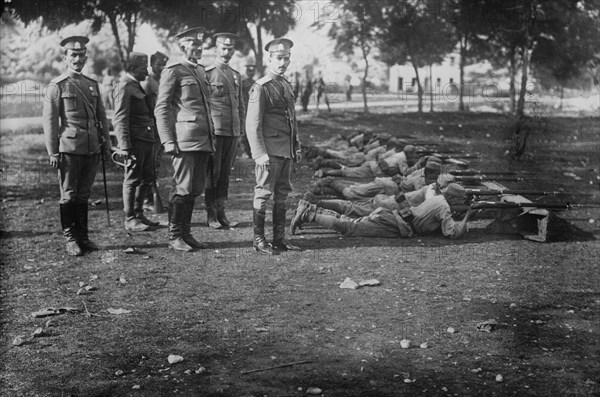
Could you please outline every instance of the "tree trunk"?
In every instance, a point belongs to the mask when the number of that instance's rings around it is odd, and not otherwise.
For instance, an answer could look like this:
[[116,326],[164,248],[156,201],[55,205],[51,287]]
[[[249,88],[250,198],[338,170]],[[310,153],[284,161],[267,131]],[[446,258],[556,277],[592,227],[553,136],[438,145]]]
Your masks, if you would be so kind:
[[125,70],[126,66],[126,62],[121,45],[116,16],[114,13],[107,14],[111,26],[112,32],[115,38],[116,45],[122,69]]
[[432,112],[434,111],[433,106],[434,101],[433,98],[434,92],[433,88],[432,71],[432,66],[430,63],[429,67],[429,71],[430,91],[430,112]]
[[510,98],[510,110],[511,114],[515,114],[516,108],[515,96],[516,94],[515,84],[516,74],[516,61],[515,57],[516,55],[515,46],[511,45],[509,54],[510,58],[510,64],[509,68],[510,78],[509,94]]
[[530,45],[529,38],[526,38],[525,42],[522,48],[522,64],[521,71],[522,75],[521,78],[521,85],[519,94],[519,98],[517,104],[516,115],[518,119],[522,119],[524,115],[525,98],[527,86],[528,74],[528,70],[530,54]]
[[365,63],[365,68],[363,77],[362,82],[363,107],[364,114],[365,113],[369,113],[369,111],[367,101],[367,81],[369,65],[367,57],[368,57],[368,55],[367,50],[366,52],[364,48],[362,50]]
[[418,68],[415,61],[412,61],[413,57],[411,57],[411,62],[415,71],[417,84],[418,88],[418,113],[422,113],[423,103],[423,91],[419,75]]
[[262,35],[262,26],[260,20],[256,24],[257,45],[256,58],[256,66],[258,73],[260,77],[264,76],[263,54]]
[[463,86],[464,88],[464,71],[466,52],[466,38],[460,38],[460,59],[459,63],[460,75],[459,98],[459,111],[464,111],[465,109],[463,97],[464,93]]
[[560,89],[560,97],[559,110],[563,111],[563,104],[564,92],[564,88],[561,84]]

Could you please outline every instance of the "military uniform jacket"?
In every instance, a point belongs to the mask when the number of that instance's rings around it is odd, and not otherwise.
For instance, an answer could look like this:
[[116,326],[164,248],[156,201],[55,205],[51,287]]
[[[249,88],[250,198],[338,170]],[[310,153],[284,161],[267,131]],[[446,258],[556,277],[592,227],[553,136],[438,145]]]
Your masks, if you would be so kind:
[[301,149],[298,137],[298,126],[296,118],[291,84],[284,78],[275,74],[269,73],[255,83],[251,89],[246,120],[246,132],[254,160],[265,154],[282,157],[296,159],[296,151]]
[[176,143],[181,151],[201,151],[214,152],[214,129],[208,99],[210,91],[208,82],[206,78],[204,67],[200,65],[195,66],[183,59],[181,62],[169,65],[161,73],[158,98],[155,110],[155,115],[159,136],[162,144],[171,143]]
[[207,68],[206,72],[211,88],[211,94],[209,98],[210,107],[216,135],[225,136],[232,136],[236,137],[245,134],[245,108],[242,95],[241,77],[239,73],[226,64],[217,61],[217,63]]
[[153,111],[156,105],[157,98],[158,94],[160,77],[153,73],[155,72],[150,72],[149,76],[141,83],[141,85],[146,95],[150,102],[151,109]]
[[109,147],[110,143],[109,136],[109,129],[104,107],[101,100],[99,87],[97,81],[68,69],[66,73],[52,80],[48,87],[43,108],[43,126],[47,151],[50,156],[60,153],[76,154],[81,155],[98,153],[103,142]]
[[142,89],[140,83],[131,76],[127,74],[121,78],[116,90],[115,101],[115,112],[113,120],[113,127],[119,143],[119,148],[122,150],[133,149],[132,141],[142,141],[155,143],[155,128],[152,110],[150,107],[149,99]]

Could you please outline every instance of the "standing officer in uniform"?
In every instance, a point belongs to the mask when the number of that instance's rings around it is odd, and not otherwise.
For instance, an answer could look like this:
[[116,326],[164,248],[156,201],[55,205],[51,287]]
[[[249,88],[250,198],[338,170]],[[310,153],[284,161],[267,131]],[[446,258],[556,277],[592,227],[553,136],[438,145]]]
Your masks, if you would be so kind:
[[234,227],[239,223],[229,221],[225,213],[225,203],[228,193],[230,173],[236,158],[240,137],[245,135],[245,109],[242,94],[241,76],[239,72],[231,68],[228,64],[235,51],[235,44],[237,36],[231,33],[217,33],[213,37],[216,42],[216,62],[205,70],[211,87],[211,94],[209,99],[216,138],[215,146],[216,150],[209,164],[208,177],[209,181],[205,190],[205,204],[207,212],[207,225],[214,229]]
[[[157,99],[160,77],[160,76],[169,58],[167,55],[158,51],[150,56],[150,72],[146,80],[141,83],[142,88],[145,92],[145,94],[149,101],[152,118]],[[162,153],[162,146],[159,139],[158,134],[156,134],[155,139],[154,151],[155,153],[155,172],[153,184],[152,188],[156,188],[158,171],[160,164],[160,160]],[[154,210],[153,193],[152,189],[148,189],[147,195],[144,204],[144,208],[151,211]]]
[[[242,93],[244,104],[245,109],[248,109],[249,96],[250,88],[254,85],[255,81],[254,77],[256,72],[256,66],[254,60],[246,62],[246,77],[242,81]],[[246,135],[241,135],[241,144],[245,153],[246,153],[250,159],[252,157],[248,139]],[[245,124],[244,119],[241,124]]]
[[206,77],[204,67],[197,62],[201,59],[204,34],[203,28],[193,28],[175,35],[179,40],[179,46],[183,54],[181,61],[167,66],[161,74],[158,97],[155,112],[159,136],[165,152],[171,155],[174,171],[174,181],[169,197],[169,247],[176,250],[189,251],[195,248],[206,248],[207,244],[196,241],[189,232],[195,199],[204,191],[209,158],[215,149],[214,138],[214,129],[209,104],[210,87]]
[[86,250],[97,250],[98,246],[90,241],[88,235],[88,202],[92,185],[94,181],[100,157],[110,152],[109,130],[104,107],[102,102],[98,82],[81,74],[87,59],[85,45],[90,41],[87,37],[73,36],[64,39],[60,44],[63,48],[65,61],[68,67],[67,72],[52,80],[48,88],[43,108],[43,126],[47,151],[50,157],[50,166],[58,169],[61,196],[59,201],[61,223],[64,235],[67,241],[66,248],[68,255],[79,256]]
[[115,112],[113,120],[113,125],[118,141],[120,151],[126,155],[127,159],[126,164],[131,164],[125,170],[123,186],[123,201],[125,216],[124,226],[126,231],[145,231],[151,226],[158,226],[158,222],[151,221],[144,216],[143,202],[154,181],[155,175],[155,154],[154,150],[156,130],[150,100],[139,83],[147,77],[148,56],[142,53],[132,52],[129,57],[126,74],[122,76],[116,90],[115,101]]
[[[291,84],[283,77],[290,62],[290,48],[294,45],[290,39],[280,38],[267,43],[265,49],[269,54],[268,61],[268,72],[266,76],[258,80],[251,90],[246,122],[246,131],[255,163],[256,184],[253,204],[254,238],[253,247],[257,252],[269,254],[282,250],[300,250],[300,248],[290,243],[285,237],[286,198],[292,189],[291,182],[292,161],[301,161],[300,145]],[[266,204],[268,200],[273,194],[274,198],[273,215],[273,241],[272,246],[266,241],[264,231]]]

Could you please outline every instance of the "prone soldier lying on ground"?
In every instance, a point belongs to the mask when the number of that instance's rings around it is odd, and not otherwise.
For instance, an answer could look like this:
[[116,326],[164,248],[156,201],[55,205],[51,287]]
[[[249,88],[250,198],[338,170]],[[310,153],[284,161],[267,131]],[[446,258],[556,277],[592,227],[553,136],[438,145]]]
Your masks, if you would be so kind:
[[427,199],[417,206],[402,205],[401,208],[392,210],[378,207],[367,215],[361,216],[361,209],[357,209],[349,202],[335,203],[342,213],[332,210],[319,207],[304,200],[300,200],[291,224],[292,235],[303,224],[313,222],[325,228],[334,230],[345,236],[362,237],[411,237],[417,235],[426,235],[440,230],[444,236],[454,239],[461,237],[467,232],[467,222],[473,211],[468,209],[462,220],[457,222],[452,217],[450,205],[464,203],[465,197],[465,189],[457,184],[450,184],[442,195],[435,195]]
[[415,171],[407,176],[396,175],[393,177],[377,177],[372,182],[366,183],[355,183],[346,181],[342,181],[329,177],[319,180],[310,188],[312,193],[316,195],[335,195],[350,200],[366,200],[380,194],[395,195],[401,192],[409,192],[418,190],[436,181],[440,174],[441,170],[440,163],[432,160],[427,163],[425,167]]
[[387,176],[402,175],[407,175],[422,167],[426,164],[427,157],[422,157],[419,161],[415,161],[416,157],[416,148],[412,145],[406,145],[402,151],[395,152],[395,149],[389,150],[379,156],[377,160],[365,161],[362,165],[355,167],[348,167],[330,160],[321,160],[317,162],[317,167],[327,167],[331,169],[318,169],[315,173],[315,177],[332,176],[338,176],[352,178],[370,178]]

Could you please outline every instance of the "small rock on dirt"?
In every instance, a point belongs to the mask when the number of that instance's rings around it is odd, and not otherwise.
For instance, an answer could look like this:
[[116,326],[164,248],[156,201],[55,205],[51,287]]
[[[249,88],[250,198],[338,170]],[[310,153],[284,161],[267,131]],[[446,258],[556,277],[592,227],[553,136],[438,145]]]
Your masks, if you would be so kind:
[[169,364],[173,364],[178,363],[183,361],[185,359],[181,356],[177,355],[171,355],[173,354],[169,355],[167,359],[168,359]]
[[358,284],[348,277],[340,284],[339,288],[344,289],[352,289],[354,290],[358,288]]
[[306,394],[311,395],[320,395],[322,394],[322,390],[320,388],[316,387],[310,387],[306,390]]
[[358,284],[360,287],[367,286],[377,286],[381,284],[379,280],[375,279],[367,279],[369,280],[364,280],[359,282]]

